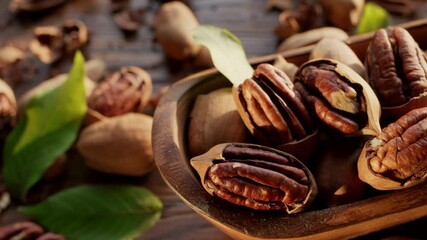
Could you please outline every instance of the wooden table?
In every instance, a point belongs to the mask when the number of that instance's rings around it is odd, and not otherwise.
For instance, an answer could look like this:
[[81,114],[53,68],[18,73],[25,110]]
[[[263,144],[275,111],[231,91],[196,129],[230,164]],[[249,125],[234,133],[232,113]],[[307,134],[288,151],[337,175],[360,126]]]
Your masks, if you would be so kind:
[[[87,58],[98,58],[106,62],[109,72],[124,66],[135,65],[141,67],[150,73],[154,84],[154,95],[158,92],[161,87],[172,83],[191,73],[199,70],[185,64],[168,61],[163,55],[161,47],[152,42],[153,35],[149,23],[158,6],[161,1],[133,1],[132,6],[148,6],[145,17],[146,21],[136,34],[128,34],[121,31],[114,23],[109,8],[108,1],[100,0],[71,0],[57,8],[37,14],[25,14],[11,15],[7,10],[8,0],[0,0],[0,46],[12,42],[16,45],[26,49],[32,36],[32,29],[37,26],[48,25],[57,25],[70,18],[79,19],[85,22],[90,32],[90,41],[85,51]],[[165,206],[161,220],[140,239],[230,239],[184,204],[167,186],[157,170],[141,178],[128,178],[104,175],[86,168],[77,156],[75,161],[68,163],[67,179],[63,179],[52,186],[38,186],[35,191],[40,190],[36,194],[40,199],[61,188],[77,185],[86,182],[127,182],[136,183],[148,188],[160,197]],[[266,12],[264,0],[197,0],[189,3],[201,23],[211,24],[227,28],[237,35],[242,41],[248,57],[270,54],[275,52],[278,41],[273,31],[277,24],[277,18],[278,12]],[[364,239],[400,236],[427,238],[427,234],[421,232],[427,225],[427,219],[420,220],[363,237]],[[27,89],[52,75],[69,70],[70,61],[65,60],[50,66],[38,64],[38,71],[32,79],[24,82],[15,88],[16,94],[20,95]],[[13,206],[0,216],[0,224],[5,224],[26,218],[17,213]],[[425,5],[419,12],[414,18],[419,18],[427,12]],[[394,17],[394,24],[410,19]],[[75,156],[75,152],[71,149],[70,154]]]

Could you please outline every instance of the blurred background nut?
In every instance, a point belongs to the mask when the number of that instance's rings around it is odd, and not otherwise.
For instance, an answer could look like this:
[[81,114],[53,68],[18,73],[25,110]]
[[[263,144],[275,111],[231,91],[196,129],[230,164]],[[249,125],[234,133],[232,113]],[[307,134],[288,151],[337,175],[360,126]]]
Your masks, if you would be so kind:
[[155,168],[151,143],[151,139],[152,117],[150,116],[138,113],[127,113],[123,115],[112,117],[102,121],[97,122],[83,129],[76,144],[78,152],[82,155],[87,166],[101,172],[130,176],[142,176]]
[[7,83],[0,79],[0,141],[3,140],[10,131],[15,124],[17,112],[17,104],[15,96],[12,90],[7,84]]
[[68,0],[11,0],[9,4],[9,9],[11,12],[24,11],[29,12],[33,12],[40,11],[52,8],[61,4],[67,1]]
[[199,155],[206,152],[212,147],[218,144],[226,142],[248,142],[248,133],[234,103],[231,88],[223,88],[211,92],[207,94],[198,95],[190,114],[188,133],[188,138],[190,151],[192,156]]
[[325,37],[332,38],[344,41],[349,37],[347,33],[342,30],[338,28],[332,27],[320,27],[300,33],[293,35],[285,40],[278,46],[277,51],[278,52],[284,51],[305,46],[316,43]]
[[86,26],[82,21],[76,20],[71,19],[64,22],[62,25],[63,40],[65,47],[65,53],[68,54],[74,54],[76,50],[80,49],[85,45],[87,44],[89,35],[88,30]]
[[320,0],[320,3],[323,9],[324,13],[327,20],[331,25],[342,29],[348,31],[355,27],[359,22],[362,13],[364,8],[365,0]]
[[58,60],[62,56],[63,46],[64,48],[63,36],[62,32],[59,28],[51,26],[45,26],[41,27],[36,27],[34,30],[35,39],[32,40],[29,47],[31,52],[35,55],[44,63],[49,64]]
[[[147,72],[137,67],[130,66],[132,67],[124,67],[114,73],[102,82],[98,84],[88,99],[88,108],[106,117],[117,116],[129,112],[140,112],[147,103],[151,95],[152,89],[152,85],[151,78]],[[97,120],[89,114],[85,122],[89,124]]]
[[191,10],[184,3],[177,1],[173,1],[171,2],[162,4],[153,21],[153,26],[155,33],[155,40],[160,43],[166,55],[174,60],[181,61],[190,59],[196,56],[199,52],[201,48],[201,45],[195,43],[192,36],[192,30],[199,25],[198,21]]
[[134,9],[126,9],[114,14],[113,18],[116,25],[122,29],[122,30],[131,32],[133,31],[137,31],[144,21],[145,8],[138,8]]
[[357,56],[354,52],[347,44],[342,41],[336,39],[330,38],[324,38],[318,42],[315,46],[311,52],[309,59],[327,58],[336,60],[350,67],[351,68],[362,77],[366,80],[366,71],[364,65]]
[[424,182],[427,178],[427,107],[416,109],[411,111],[386,127],[382,131],[379,135],[366,143],[358,160],[358,174],[360,179],[375,188],[381,190],[395,190],[409,187]]

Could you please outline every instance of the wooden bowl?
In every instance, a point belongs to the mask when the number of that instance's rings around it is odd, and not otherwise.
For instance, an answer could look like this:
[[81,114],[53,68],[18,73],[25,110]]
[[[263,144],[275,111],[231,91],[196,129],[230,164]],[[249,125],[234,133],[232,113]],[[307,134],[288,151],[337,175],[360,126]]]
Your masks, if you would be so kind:
[[[324,141],[322,147],[318,152],[316,162],[311,167],[319,186],[319,194],[311,207],[304,212],[290,215],[280,212],[260,212],[236,206],[208,194],[203,188],[197,175],[189,163],[190,158],[187,143],[187,124],[188,116],[197,95],[209,92],[219,88],[232,86],[216,69],[210,69],[190,76],[174,84],[161,101],[155,112],[153,130],[153,144],[155,161],[162,176],[171,189],[191,208],[227,234],[236,239],[316,239],[349,238],[365,234],[420,218],[427,215],[427,182],[404,190],[385,192],[377,191],[359,182],[357,186],[351,186],[355,192],[362,189],[361,193],[351,196],[344,201],[338,201],[336,197],[337,189],[330,186],[346,177],[347,173],[356,167],[357,158],[366,139],[360,138],[329,140]],[[427,35],[427,19],[401,24],[410,32],[423,49],[427,49],[427,38],[421,38]],[[372,33],[350,37],[348,43],[360,58],[364,59],[365,50],[373,34]],[[288,61],[299,65],[306,61],[313,46],[310,46],[281,53]],[[269,55],[251,61],[254,65],[264,62],[272,62],[276,55]]]

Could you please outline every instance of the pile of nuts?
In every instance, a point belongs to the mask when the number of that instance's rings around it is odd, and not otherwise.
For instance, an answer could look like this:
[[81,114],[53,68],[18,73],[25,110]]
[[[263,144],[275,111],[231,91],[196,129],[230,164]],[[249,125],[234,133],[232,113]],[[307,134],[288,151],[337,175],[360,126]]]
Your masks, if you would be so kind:
[[[324,49],[314,48],[316,52],[311,55],[313,59],[300,66],[294,76],[289,77],[279,69],[269,64],[264,63],[257,66],[252,77],[232,89],[238,113],[251,135],[248,141],[253,144],[230,142],[226,136],[222,143],[214,146],[208,152],[191,158],[191,164],[198,173],[203,186],[207,192],[231,203],[257,210],[283,210],[289,213],[298,212],[308,207],[318,191],[316,181],[310,171],[315,170],[303,165],[313,161],[313,156],[306,153],[316,149],[317,143],[316,138],[319,133],[323,134],[324,141],[367,135],[372,137],[365,144],[359,156],[357,166],[353,163],[352,168],[357,169],[359,179],[379,190],[397,190],[418,184],[427,180],[427,82],[427,56],[406,30],[398,26],[387,30],[381,29],[376,32],[367,49],[365,62],[366,74],[359,60],[351,61],[347,56],[357,56],[353,53],[342,57],[338,52],[352,51],[347,46],[319,43]],[[388,108],[398,109],[385,117],[381,118],[381,112]],[[189,144],[199,140],[189,135]],[[190,126],[198,120],[190,117]],[[340,62],[341,58],[350,66]],[[326,56],[339,59],[322,58]],[[411,104],[414,100],[418,104]],[[363,74],[358,74],[355,69]],[[331,42],[337,40],[325,40]]]

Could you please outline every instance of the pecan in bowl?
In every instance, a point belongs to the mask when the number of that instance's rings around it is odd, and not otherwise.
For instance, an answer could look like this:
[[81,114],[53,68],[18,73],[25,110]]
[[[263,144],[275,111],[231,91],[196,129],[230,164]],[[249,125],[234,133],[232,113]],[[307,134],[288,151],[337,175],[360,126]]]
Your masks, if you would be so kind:
[[399,27],[383,29],[378,30],[374,35],[367,49],[365,60],[369,83],[377,95],[382,107],[384,115],[392,119],[396,119],[413,109],[421,107],[427,106],[427,56],[419,47],[417,43],[411,35],[406,29]]
[[203,186],[207,192],[231,203],[257,210],[280,210],[289,213],[294,213],[302,211],[312,202],[317,193],[317,186],[313,176],[306,166],[292,155],[270,148],[259,145],[236,143],[223,143],[215,146],[205,154],[195,157],[191,159],[191,165],[196,169],[200,176]]
[[316,59],[307,62],[300,67],[295,77],[295,87],[322,124],[343,135],[377,135],[381,130],[379,121],[381,113],[379,102],[371,88],[361,76],[357,74],[354,70],[338,61],[330,59]]
[[[244,123],[251,133],[259,143],[281,149],[290,153],[303,160],[309,159],[312,151],[317,141],[317,129],[307,108],[304,103],[300,94],[295,90],[292,82],[284,72],[270,64],[264,63],[255,68],[252,78],[247,79],[237,87],[233,89],[234,102]],[[301,149],[305,149],[302,153]]]
[[395,122],[390,124],[382,130],[381,134],[366,143],[360,155],[358,162],[358,174],[360,179],[375,188],[381,190],[395,190],[409,187],[420,183],[427,180],[427,107],[413,110],[400,118]]

